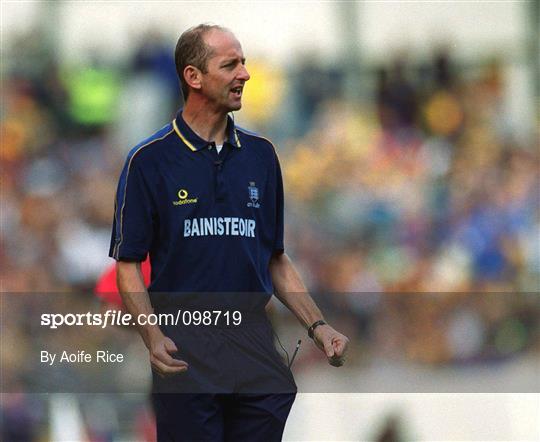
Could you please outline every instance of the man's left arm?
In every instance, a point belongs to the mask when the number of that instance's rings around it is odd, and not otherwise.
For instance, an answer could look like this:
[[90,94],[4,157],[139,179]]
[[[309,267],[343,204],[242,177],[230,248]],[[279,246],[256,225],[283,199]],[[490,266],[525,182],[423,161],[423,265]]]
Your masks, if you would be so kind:
[[[304,327],[308,329],[318,321],[324,320],[322,313],[308,292],[299,274],[286,253],[278,251],[274,253],[269,266],[276,297],[292,311]],[[313,338],[315,343],[326,355],[330,364],[337,367],[341,366],[345,361],[345,356],[349,340],[346,336],[338,332],[328,324],[323,324],[316,327],[313,332]]]

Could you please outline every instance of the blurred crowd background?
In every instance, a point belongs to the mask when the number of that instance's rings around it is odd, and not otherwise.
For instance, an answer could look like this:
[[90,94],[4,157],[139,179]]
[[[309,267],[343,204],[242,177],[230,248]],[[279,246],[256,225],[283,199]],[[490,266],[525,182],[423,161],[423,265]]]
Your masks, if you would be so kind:
[[[538,113],[530,115],[532,133],[517,133],[506,99],[512,92],[507,74],[508,60],[495,50],[465,64],[448,41],[419,56],[400,48],[376,64],[330,65],[306,52],[290,65],[278,65],[248,53],[247,67],[252,77],[245,90],[244,108],[236,117],[238,124],[263,133],[275,142],[284,173],[286,196],[286,247],[327,316],[339,322],[354,342],[350,362],[360,369],[379,358],[444,367],[459,364],[495,363],[540,354],[540,245]],[[39,353],[38,324],[20,325],[31,308],[26,301],[10,302],[19,293],[44,293],[44,309],[55,310],[55,292],[71,293],[76,305],[93,305],[93,286],[112,261],[107,257],[117,179],[129,148],[173,118],[182,103],[172,55],[177,36],[148,31],[135,39],[128,59],[116,62],[95,51],[82,63],[67,63],[57,56],[38,29],[14,37],[2,50],[2,102],[1,129],[2,195],[0,260],[3,298],[2,310],[2,365],[11,381],[24,383],[39,364],[32,355]],[[36,427],[19,423],[42,422],[39,406],[26,407],[23,394],[3,397],[3,440],[31,440]],[[277,303],[271,313],[285,337],[292,333],[294,319]],[[306,345],[296,364],[297,375],[324,361]],[[533,110],[538,111],[538,86],[529,90]],[[108,414],[91,404],[87,406],[89,418]],[[112,440],[112,433],[96,431],[90,440]],[[58,348],[73,341],[72,333],[59,334]],[[129,400],[122,400],[123,410],[128,410]],[[139,425],[147,419],[142,409]],[[69,373],[72,383],[78,374]]]

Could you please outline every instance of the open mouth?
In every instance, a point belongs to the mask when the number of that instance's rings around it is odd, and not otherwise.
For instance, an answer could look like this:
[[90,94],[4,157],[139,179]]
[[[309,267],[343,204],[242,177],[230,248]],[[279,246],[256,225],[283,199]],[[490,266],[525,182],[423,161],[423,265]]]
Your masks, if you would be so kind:
[[231,88],[231,92],[238,98],[240,98],[242,95],[243,87],[240,86],[232,89]]

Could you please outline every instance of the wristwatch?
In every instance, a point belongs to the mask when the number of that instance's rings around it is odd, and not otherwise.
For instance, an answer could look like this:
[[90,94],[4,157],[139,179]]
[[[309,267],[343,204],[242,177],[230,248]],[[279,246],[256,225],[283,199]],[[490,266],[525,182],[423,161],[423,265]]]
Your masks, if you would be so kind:
[[309,338],[313,339],[314,337],[314,331],[318,326],[328,324],[323,320],[318,320],[311,325],[308,330],[308,334]]

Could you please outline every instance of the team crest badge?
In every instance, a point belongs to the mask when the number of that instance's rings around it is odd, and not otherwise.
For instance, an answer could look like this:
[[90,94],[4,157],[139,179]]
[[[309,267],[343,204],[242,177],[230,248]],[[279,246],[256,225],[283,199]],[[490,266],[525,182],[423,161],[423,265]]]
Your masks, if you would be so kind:
[[255,185],[255,182],[250,182],[248,187],[248,191],[249,197],[250,202],[247,203],[247,207],[259,208],[260,207],[259,198],[259,193],[258,189]]

